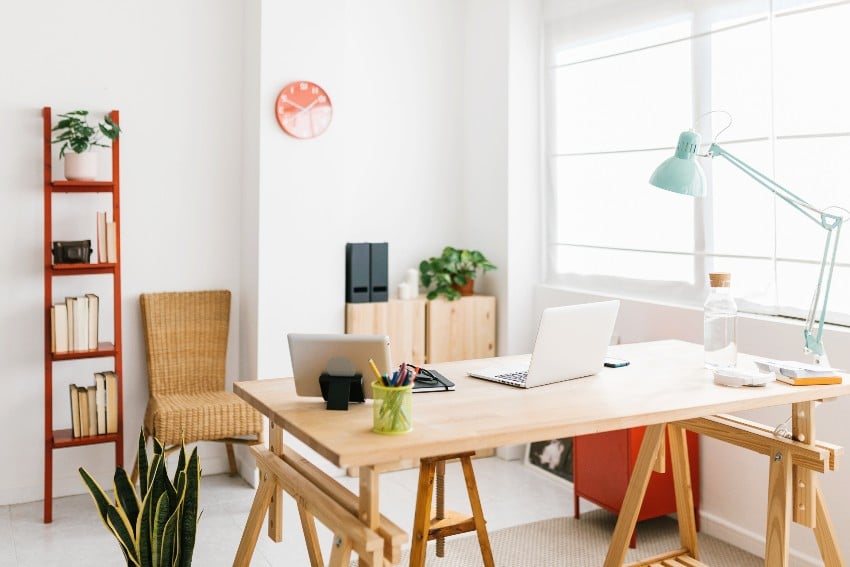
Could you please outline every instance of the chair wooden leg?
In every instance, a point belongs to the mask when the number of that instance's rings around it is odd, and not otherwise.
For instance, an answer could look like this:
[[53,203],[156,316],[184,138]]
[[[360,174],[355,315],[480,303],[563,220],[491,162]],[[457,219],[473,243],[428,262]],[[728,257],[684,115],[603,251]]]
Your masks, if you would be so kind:
[[238,473],[236,461],[233,446],[233,444],[228,442],[229,443],[225,443],[228,459],[230,470],[230,476],[234,476]]

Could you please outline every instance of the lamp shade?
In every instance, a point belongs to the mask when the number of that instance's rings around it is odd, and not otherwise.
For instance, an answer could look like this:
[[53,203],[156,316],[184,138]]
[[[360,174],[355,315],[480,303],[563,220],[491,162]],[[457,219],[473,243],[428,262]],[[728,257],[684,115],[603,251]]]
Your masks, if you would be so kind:
[[662,162],[653,173],[649,181],[653,186],[673,192],[696,197],[703,197],[706,193],[706,181],[704,172],[696,159],[696,153],[700,143],[700,135],[692,130],[680,133],[675,155]]

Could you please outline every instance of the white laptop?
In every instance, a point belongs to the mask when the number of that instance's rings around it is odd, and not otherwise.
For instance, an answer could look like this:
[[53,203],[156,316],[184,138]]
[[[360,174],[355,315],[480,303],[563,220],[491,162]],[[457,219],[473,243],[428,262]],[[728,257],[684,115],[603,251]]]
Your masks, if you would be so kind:
[[319,379],[322,372],[335,376],[353,376],[357,373],[362,374],[362,390],[365,398],[372,398],[371,384],[375,379],[374,373],[367,362],[372,358],[380,372],[390,374],[391,358],[389,339],[386,335],[330,334],[305,334],[291,333],[287,335],[296,391],[298,396],[323,396]]
[[549,308],[543,311],[530,361],[517,366],[492,366],[468,371],[469,376],[525,388],[534,387],[596,374],[603,368],[604,360],[612,334],[619,307],[619,300]]

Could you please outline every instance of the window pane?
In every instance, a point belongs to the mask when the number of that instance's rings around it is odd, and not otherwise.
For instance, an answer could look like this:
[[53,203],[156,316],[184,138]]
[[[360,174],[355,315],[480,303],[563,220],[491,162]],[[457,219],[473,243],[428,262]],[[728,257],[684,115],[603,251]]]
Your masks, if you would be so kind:
[[643,152],[565,157],[555,158],[556,215],[557,221],[556,240],[560,242],[630,248],[690,252],[694,251],[693,212],[694,199],[657,189],[649,185],[648,179],[654,168],[671,154],[667,151],[648,151]]
[[674,146],[678,132],[688,128],[692,122],[691,66],[690,42],[679,42],[660,47],[556,69],[552,71],[553,86],[554,124],[553,128],[554,152],[558,154]]
[[555,265],[556,273],[569,273],[583,275],[596,275],[635,279],[693,283],[693,260],[691,256],[667,254],[579,248],[570,246],[560,246],[556,248]]
[[[709,163],[713,180],[710,193],[713,209],[713,247],[709,241],[706,250],[721,254],[750,255],[772,257],[774,244],[774,195],[723,158],[715,158]],[[725,150],[768,176],[771,169],[770,148],[768,142],[752,142],[754,143],[721,144]]]
[[[811,264],[804,264],[789,262],[777,262],[777,277],[778,299],[782,310],[787,314],[803,317],[807,314],[812,300],[818,279],[818,272],[819,266]],[[850,311],[850,295],[846,292],[850,287],[850,268],[842,267],[836,267],[831,284],[831,291],[828,300],[828,321],[835,322],[850,323],[850,319],[847,315]]]
[[[783,140],[777,141],[776,148],[777,179],[783,186],[818,208],[837,206],[850,210],[850,194],[847,190],[848,183],[847,156],[850,152],[850,136]],[[801,258],[820,261],[825,241],[826,231],[787,204],[780,202],[777,206],[777,256],[788,258]],[[838,262],[850,262],[850,238],[845,234],[838,250]],[[848,217],[848,211],[835,210],[835,214]]]
[[[715,33],[702,41],[710,42],[710,54],[711,108],[730,113],[733,121],[729,129],[725,131],[720,141],[727,140],[766,137],[770,132],[770,41],[768,21],[762,21]],[[722,114],[712,114],[711,119],[715,133],[729,124],[729,118]],[[727,22],[721,22],[716,27],[723,27]]]
[[776,133],[780,135],[850,131],[850,113],[847,102],[850,98],[850,75],[845,70],[845,55],[850,52],[850,35],[847,31],[850,20],[850,5],[842,4],[831,7],[788,15],[776,18],[774,42],[775,56],[775,71]]

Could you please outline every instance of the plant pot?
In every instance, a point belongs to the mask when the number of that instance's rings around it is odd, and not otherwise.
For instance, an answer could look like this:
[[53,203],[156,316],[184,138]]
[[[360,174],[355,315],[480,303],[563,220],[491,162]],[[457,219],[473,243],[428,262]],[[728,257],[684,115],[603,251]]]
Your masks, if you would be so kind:
[[96,179],[98,172],[98,154],[92,151],[88,151],[81,154],[70,152],[66,153],[64,157],[64,175],[67,180],[78,181],[91,181]]
[[463,296],[469,296],[473,295],[474,289],[474,281],[472,278],[468,278],[467,283],[461,286],[456,284],[452,286],[455,289]]

